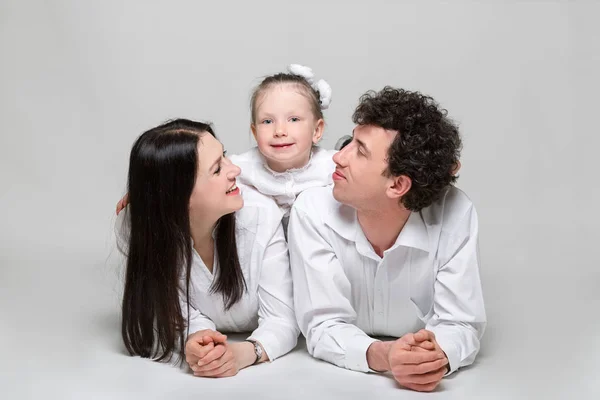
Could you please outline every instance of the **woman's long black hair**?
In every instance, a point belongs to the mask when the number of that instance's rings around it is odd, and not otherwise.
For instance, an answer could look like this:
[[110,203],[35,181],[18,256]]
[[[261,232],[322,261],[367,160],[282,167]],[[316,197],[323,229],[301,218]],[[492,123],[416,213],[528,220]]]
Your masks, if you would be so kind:
[[[179,347],[180,362],[183,358],[188,324],[180,305],[180,295],[184,297],[189,312],[189,288],[192,257],[192,244],[190,228],[189,203],[196,179],[198,161],[198,144],[204,134],[215,135],[210,125],[183,119],[177,119],[149,130],[141,135],[134,144],[130,156],[128,182],[129,203],[126,213],[128,232],[126,250],[127,256],[122,316],[122,337],[129,354],[168,362]],[[245,285],[238,257],[235,235],[235,218],[233,213],[221,217],[218,222],[215,240],[219,266],[219,272],[213,283],[212,290],[223,295],[227,310],[242,297]],[[185,277],[185,288],[181,283]]]

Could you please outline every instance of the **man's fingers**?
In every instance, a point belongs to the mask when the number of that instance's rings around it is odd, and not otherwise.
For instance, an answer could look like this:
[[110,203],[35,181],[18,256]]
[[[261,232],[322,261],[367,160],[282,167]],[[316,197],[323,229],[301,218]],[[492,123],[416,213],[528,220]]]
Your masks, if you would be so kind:
[[442,368],[423,374],[410,375],[403,378],[402,381],[409,383],[422,385],[426,385],[439,382],[443,377],[446,373],[446,368],[442,366]]
[[446,359],[443,353],[436,351],[428,351],[424,352],[414,351],[408,352],[401,352],[396,359],[398,363],[402,364],[413,365],[426,363],[434,361],[441,359]]
[[227,349],[224,345],[216,345],[212,351],[210,352],[205,356],[201,358],[197,361],[197,365],[202,366],[210,363],[222,357],[225,353]]
[[435,335],[430,331],[423,329],[421,329],[413,335],[415,341],[420,342],[428,340],[430,341],[435,339]]
[[420,352],[426,352],[434,350],[435,349],[428,349],[424,348],[421,346],[412,346],[411,349],[411,351]]
[[407,333],[400,338],[399,341],[403,342],[411,346],[413,346],[417,345],[417,342],[414,336],[416,335],[412,333]]
[[407,383],[398,382],[400,385],[404,387],[415,391],[422,392],[430,392],[434,390],[439,384],[439,382],[437,383],[433,383],[425,385],[423,385],[411,383],[405,382]]
[[[432,362],[420,364],[412,367],[412,374],[419,375],[426,375],[432,373],[438,372],[439,371],[443,371],[442,376],[447,372],[446,366],[448,362],[447,358],[442,360],[437,360]],[[420,382],[423,383],[429,383],[427,382]],[[420,383],[419,381],[415,383]]]
[[421,350],[428,351],[435,350],[436,347],[434,343],[428,340],[424,340],[426,341],[419,342],[416,346],[412,346],[411,351],[417,351]]
[[404,337],[397,340],[392,344],[391,351],[393,352],[401,350],[410,351],[412,346],[405,340],[404,341]]

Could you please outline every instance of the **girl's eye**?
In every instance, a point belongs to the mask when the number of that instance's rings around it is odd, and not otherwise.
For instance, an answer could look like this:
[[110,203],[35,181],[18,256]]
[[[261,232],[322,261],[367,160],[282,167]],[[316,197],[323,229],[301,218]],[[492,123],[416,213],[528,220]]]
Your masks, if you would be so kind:
[[261,123],[266,124],[271,124],[272,122],[272,120],[270,119],[266,119]]
[[218,175],[221,171],[221,165],[220,163],[218,167],[215,171],[215,174]]
[[290,121],[293,122],[298,122],[299,120],[299,118],[297,117],[294,117],[290,118]]

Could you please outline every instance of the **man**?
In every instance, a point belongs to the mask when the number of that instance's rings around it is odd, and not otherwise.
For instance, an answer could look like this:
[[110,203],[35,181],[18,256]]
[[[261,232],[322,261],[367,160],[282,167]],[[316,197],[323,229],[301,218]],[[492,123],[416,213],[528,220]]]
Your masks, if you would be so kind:
[[[440,382],[442,377],[472,363],[477,355],[486,320],[479,274],[478,239],[478,220],[474,206],[467,196],[454,186],[461,147],[458,129],[432,99],[419,93],[386,87],[378,93],[369,92],[362,97],[353,117],[355,127],[351,141],[333,157],[336,167],[333,187],[308,189],[299,196],[291,212],[288,235],[293,278],[296,315],[310,354],[339,366],[358,371],[391,371],[395,379],[404,387],[419,391],[432,391]],[[369,336],[401,337],[393,341],[379,341]]]

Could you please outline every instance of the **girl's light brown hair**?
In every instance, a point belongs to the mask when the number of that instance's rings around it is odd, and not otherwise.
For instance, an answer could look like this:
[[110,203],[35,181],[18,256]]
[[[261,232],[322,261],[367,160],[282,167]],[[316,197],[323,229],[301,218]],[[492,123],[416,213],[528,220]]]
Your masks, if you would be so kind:
[[250,103],[251,109],[251,120],[252,124],[256,124],[257,104],[261,96],[269,89],[277,85],[284,84],[296,84],[300,90],[302,94],[306,96],[310,103],[313,114],[316,120],[324,118],[321,108],[320,97],[320,93],[312,87],[304,77],[297,75],[285,73],[279,73],[267,77],[255,88],[252,94]]

